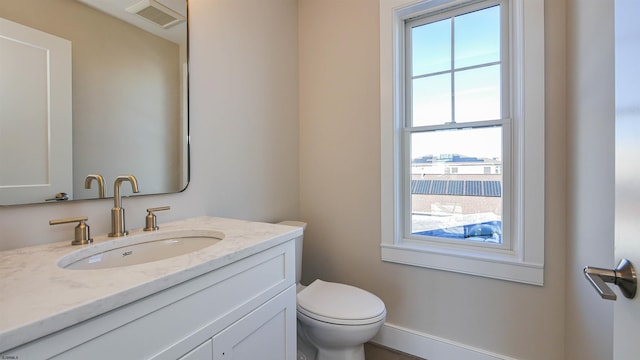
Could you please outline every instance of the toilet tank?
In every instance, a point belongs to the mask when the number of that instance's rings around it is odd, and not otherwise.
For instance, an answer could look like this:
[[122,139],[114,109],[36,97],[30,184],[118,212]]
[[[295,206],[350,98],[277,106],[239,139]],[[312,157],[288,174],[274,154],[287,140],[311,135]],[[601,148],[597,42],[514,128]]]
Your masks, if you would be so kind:
[[[301,280],[302,261],[303,241],[303,235],[296,238],[295,241],[296,268],[296,284],[299,284]],[[307,224],[299,221],[283,221],[278,224],[298,227],[302,227],[304,234]]]

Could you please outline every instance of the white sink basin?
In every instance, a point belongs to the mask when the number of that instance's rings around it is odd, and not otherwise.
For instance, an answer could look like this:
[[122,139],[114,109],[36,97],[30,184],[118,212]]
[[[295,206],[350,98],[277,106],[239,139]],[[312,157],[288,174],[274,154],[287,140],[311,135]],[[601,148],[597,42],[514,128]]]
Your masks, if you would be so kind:
[[216,244],[224,238],[224,234],[213,231],[203,231],[193,230],[191,231],[177,231],[173,232],[144,234],[107,241],[98,245],[93,245],[65,256],[58,263],[59,267],[67,269],[80,270],[112,268],[146,263],[170,258],[191,253]]

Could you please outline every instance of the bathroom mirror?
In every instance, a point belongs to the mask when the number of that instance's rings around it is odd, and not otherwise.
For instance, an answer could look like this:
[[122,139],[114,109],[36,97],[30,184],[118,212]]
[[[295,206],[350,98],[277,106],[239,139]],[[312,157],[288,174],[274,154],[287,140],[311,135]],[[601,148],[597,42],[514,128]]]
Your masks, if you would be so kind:
[[[89,190],[85,188],[85,178],[92,173],[103,176],[106,197],[113,197],[113,182],[118,175],[135,175],[141,191],[135,195],[179,192],[186,188],[189,179],[188,110],[187,5],[185,0],[1,0],[0,9],[0,205],[10,205],[55,202],[99,198],[98,181],[91,182]],[[132,195],[129,189],[123,187],[122,195]]]

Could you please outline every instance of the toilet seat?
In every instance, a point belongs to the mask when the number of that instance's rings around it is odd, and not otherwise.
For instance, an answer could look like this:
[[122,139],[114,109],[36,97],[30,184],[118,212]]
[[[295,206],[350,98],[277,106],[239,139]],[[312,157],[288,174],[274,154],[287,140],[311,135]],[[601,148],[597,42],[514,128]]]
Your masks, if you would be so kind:
[[364,290],[348,285],[337,283],[327,282],[320,280],[315,280],[314,282],[302,290],[297,295],[297,311],[313,319],[328,323],[340,325],[360,325],[371,324],[385,319],[386,311],[384,303],[376,296]]

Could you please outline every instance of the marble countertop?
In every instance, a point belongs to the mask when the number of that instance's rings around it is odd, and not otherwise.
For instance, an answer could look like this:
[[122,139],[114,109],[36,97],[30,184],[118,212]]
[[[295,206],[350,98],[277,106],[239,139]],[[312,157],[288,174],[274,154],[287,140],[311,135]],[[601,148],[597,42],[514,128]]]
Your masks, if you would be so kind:
[[105,236],[95,236],[93,245],[73,246],[67,241],[0,252],[0,353],[38,338],[86,320],[254,254],[287,241],[302,234],[302,228],[272,224],[211,217],[200,217],[191,219],[162,224],[158,233],[180,230],[214,230],[224,234],[224,239],[216,244],[195,252],[154,262],[108,269],[84,270],[69,270],[58,267],[58,261],[64,256],[87,247],[104,246],[109,242],[128,241],[147,232],[133,229],[127,237],[114,239]]

